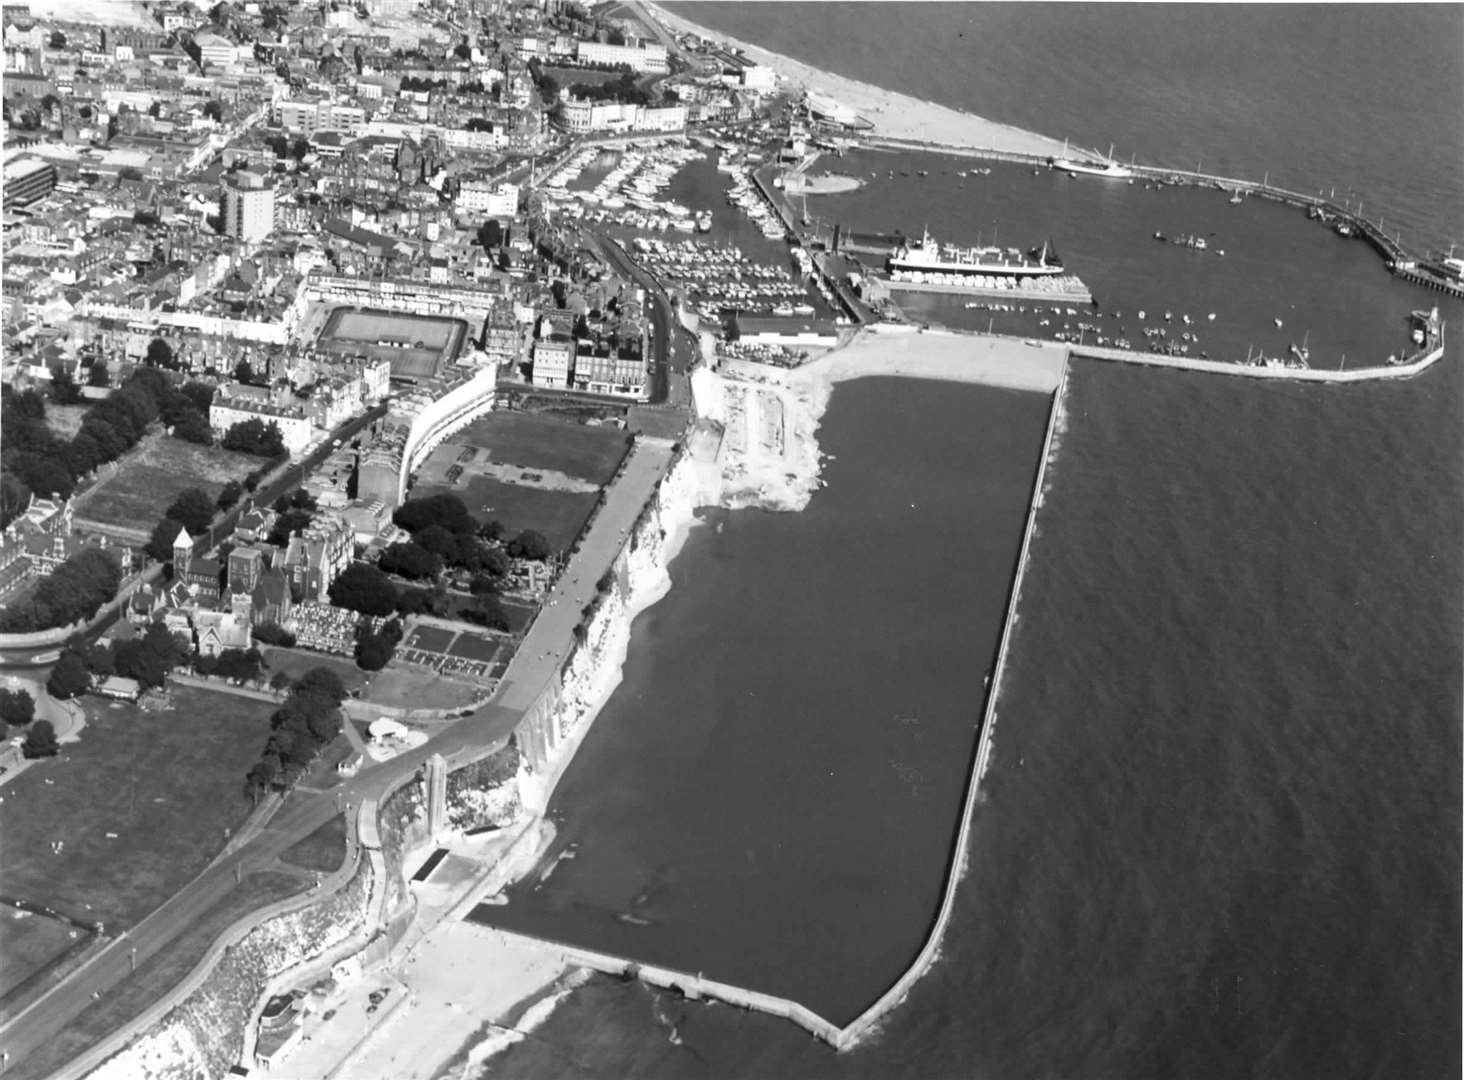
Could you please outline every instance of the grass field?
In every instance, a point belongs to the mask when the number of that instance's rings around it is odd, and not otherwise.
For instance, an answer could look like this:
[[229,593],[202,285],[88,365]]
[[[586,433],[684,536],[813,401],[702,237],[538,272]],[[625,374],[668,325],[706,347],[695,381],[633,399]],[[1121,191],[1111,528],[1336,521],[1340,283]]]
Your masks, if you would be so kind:
[[369,703],[407,709],[455,709],[468,706],[484,688],[475,682],[432,672],[420,671],[395,665],[381,671],[373,683],[367,699]]
[[341,679],[348,692],[361,686],[366,682],[367,673],[363,671],[350,659],[302,650],[287,649],[278,647],[265,647],[261,651],[270,673],[284,672],[296,680],[313,668],[324,667],[334,671]]
[[[456,447],[466,444],[484,449],[493,462],[557,471],[603,487],[615,473],[628,448],[629,434],[615,428],[571,423],[524,413],[494,412],[471,424],[447,441]],[[458,451],[453,449],[449,455],[455,458]]]
[[289,864],[306,870],[330,873],[341,867],[346,855],[346,824],[344,814],[332,818],[314,832],[281,854],[280,859]]
[[598,493],[553,491],[503,483],[489,476],[473,476],[465,485],[420,484],[412,487],[412,498],[418,498],[443,492],[454,494],[461,498],[472,516],[480,522],[498,520],[511,536],[525,529],[533,529],[542,533],[556,552],[566,551],[579,534],[598,499]]
[[450,649],[451,655],[479,661],[492,661],[501,657],[506,662],[508,655],[511,655],[511,646],[503,642],[473,634],[465,634],[459,636]]
[[7,1071],[7,1080],[46,1077],[150,1007],[164,992],[176,985],[203,957],[218,935],[240,918],[271,903],[303,891],[308,885],[293,874],[262,872],[245,877],[241,885],[202,916],[168,946],[139,965],[135,971],[74,1020],[54,1040]]
[[95,698],[85,699],[88,717],[80,742],[63,745],[61,755],[28,769],[6,786],[0,810],[0,848],[4,853],[4,891],[85,921],[104,921],[109,935],[135,924],[200,872],[225,845],[224,830],[239,828],[252,808],[243,794],[243,778],[268,739],[269,703],[192,687],[173,687],[171,708],[154,712]]
[[405,647],[440,653],[444,651],[453,638],[455,632],[435,627],[419,626],[408,636],[404,643]]
[[81,497],[76,508],[76,517],[115,525],[135,527],[149,533],[178,494],[191,487],[198,487],[214,499],[228,480],[241,479],[264,463],[264,459],[211,447],[205,447],[163,435],[153,435],[144,440],[137,449],[122,458],[120,469]]
[[0,957],[4,957],[0,969],[0,1002],[38,972],[54,963],[71,950],[83,947],[92,936],[78,930],[66,922],[0,904]]

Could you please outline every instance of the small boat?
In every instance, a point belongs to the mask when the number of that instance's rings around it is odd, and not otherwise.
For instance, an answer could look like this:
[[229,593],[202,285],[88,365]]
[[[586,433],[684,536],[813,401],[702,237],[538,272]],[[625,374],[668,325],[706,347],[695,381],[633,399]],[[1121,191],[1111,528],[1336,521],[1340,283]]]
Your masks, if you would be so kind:
[[1275,326],[1280,329],[1283,325],[1283,320],[1279,317],[1275,317],[1274,320]]
[[1242,193],[1239,190],[1235,190],[1228,201],[1230,205],[1240,205],[1244,200]]
[[1164,242],[1167,239],[1161,231],[1156,230],[1153,235],[1153,239],[1160,242]]
[[1209,321],[1214,321],[1216,317],[1216,313],[1210,312],[1207,317]]

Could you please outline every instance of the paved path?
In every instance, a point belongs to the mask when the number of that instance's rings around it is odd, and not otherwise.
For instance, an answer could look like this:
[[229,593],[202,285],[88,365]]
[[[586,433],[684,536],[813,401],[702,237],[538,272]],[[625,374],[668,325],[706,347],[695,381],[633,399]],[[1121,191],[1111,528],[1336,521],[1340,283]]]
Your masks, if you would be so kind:
[[10,1071],[22,1071],[25,1058],[54,1037],[94,1001],[128,976],[134,960],[139,964],[163,948],[235,888],[236,877],[264,867],[347,806],[356,806],[364,797],[379,797],[437,752],[446,756],[468,748],[487,748],[506,739],[538,697],[564,659],[582,612],[671,461],[672,443],[640,439],[601,508],[510,665],[494,699],[476,713],[448,727],[423,746],[380,764],[373,764],[339,786],[334,794],[308,795],[294,793],[247,844],[220,857],[196,879],[99,954],[96,960],[0,1028],[0,1048]]

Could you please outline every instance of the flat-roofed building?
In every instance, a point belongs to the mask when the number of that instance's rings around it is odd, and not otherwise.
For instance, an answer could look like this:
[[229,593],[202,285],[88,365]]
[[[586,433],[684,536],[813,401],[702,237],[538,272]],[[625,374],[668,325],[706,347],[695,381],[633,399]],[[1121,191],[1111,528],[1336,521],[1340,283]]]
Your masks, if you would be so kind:
[[36,158],[19,158],[3,164],[3,205],[5,210],[31,204],[47,196],[56,187],[57,171],[53,163]]

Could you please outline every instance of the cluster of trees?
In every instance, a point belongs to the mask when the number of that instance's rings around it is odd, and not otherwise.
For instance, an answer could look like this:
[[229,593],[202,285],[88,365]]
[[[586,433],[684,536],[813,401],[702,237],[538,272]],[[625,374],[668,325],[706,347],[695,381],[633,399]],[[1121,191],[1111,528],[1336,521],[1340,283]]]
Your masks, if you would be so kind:
[[194,663],[194,670],[199,676],[219,676],[240,683],[258,679],[263,668],[263,658],[257,648],[244,649],[224,649],[216,656],[198,656]]
[[31,694],[24,690],[13,690],[0,688],[0,721],[9,726],[23,726],[31,723],[34,719],[35,702]]
[[148,556],[156,561],[163,562],[171,560],[173,547],[181,529],[186,530],[191,537],[197,537],[207,531],[219,506],[217,501],[211,500],[205,492],[197,488],[189,488],[179,494],[155,527],[145,549]]
[[253,635],[255,639],[266,644],[275,645],[288,648],[293,647],[296,643],[296,636],[276,623],[270,622],[264,622],[254,626]]
[[290,537],[305,530],[311,522],[317,507],[317,501],[308,491],[300,488],[291,494],[280,496],[272,506],[278,516],[275,521],[267,538],[269,543],[278,546],[285,546],[289,541]]
[[637,75],[627,68],[616,79],[596,84],[575,83],[570,88],[571,94],[578,98],[591,101],[616,101],[645,106],[651,102],[651,95],[639,85]]
[[39,582],[28,598],[15,604],[0,614],[0,632],[22,633],[62,626],[91,617],[102,605],[114,597],[121,582],[122,569],[114,553],[102,548],[89,546],[83,548],[60,564],[51,574]]
[[382,625],[381,630],[373,630],[371,619],[362,619],[356,628],[355,659],[360,668],[367,671],[377,671],[384,667],[390,660],[405,631],[399,618],[393,618]]
[[317,667],[305,673],[298,681],[281,707],[272,714],[270,722],[272,732],[259,761],[247,773],[244,786],[245,796],[256,802],[270,790],[288,790],[299,779],[321,748],[336,738],[341,730],[340,706],[347,694],[339,677],[327,667]]
[[286,456],[286,449],[277,423],[273,421],[265,422],[256,418],[233,424],[222,437],[220,445],[225,449],[272,459]]
[[62,652],[47,681],[47,690],[53,697],[64,700],[80,695],[89,689],[95,679],[103,679],[116,675],[137,680],[145,688],[162,687],[169,672],[188,663],[194,648],[188,634],[170,632],[163,622],[152,622],[140,638],[114,645],[93,644],[84,648],[69,648]]
[[266,146],[271,149],[278,159],[293,157],[299,163],[312,151],[308,140],[302,137],[297,137],[292,143],[284,134],[277,134],[269,137],[264,140]]
[[29,759],[54,756],[60,751],[53,725],[47,720],[35,721],[35,701],[27,691],[19,690],[0,689],[0,721],[9,726],[22,727],[29,726],[22,748],[23,755]]
[[401,91],[422,92],[428,92],[445,88],[447,84],[446,79],[429,79],[424,77],[406,76],[401,79],[400,86]]
[[[158,420],[172,427],[175,435],[206,444],[211,441],[206,414],[214,390],[206,384],[191,382],[178,389],[161,371],[147,367],[138,369],[110,395],[89,408],[77,433],[68,441],[57,436],[46,423],[45,398],[35,390],[16,392],[6,385],[0,422],[7,436],[0,458],[0,469],[23,509],[25,499],[31,492],[44,497],[70,497],[78,478],[117,458],[136,444],[151,424]],[[7,513],[12,499],[6,498]]]

